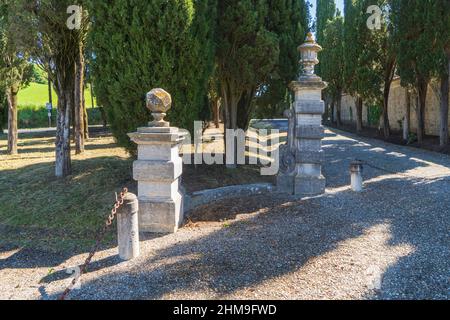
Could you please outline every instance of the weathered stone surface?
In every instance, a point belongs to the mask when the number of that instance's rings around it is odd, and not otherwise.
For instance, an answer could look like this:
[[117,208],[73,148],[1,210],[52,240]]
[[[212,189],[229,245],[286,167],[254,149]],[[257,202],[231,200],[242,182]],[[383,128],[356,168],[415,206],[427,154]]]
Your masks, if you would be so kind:
[[171,181],[166,180],[138,181],[138,192],[140,200],[152,200],[154,199],[158,201],[161,199],[172,199],[179,194],[179,185],[180,187],[179,179]]
[[140,204],[140,223],[141,231],[161,233],[176,232],[182,221],[183,217],[182,208],[183,196],[181,192],[179,179],[182,174],[182,160],[179,154],[179,147],[186,136],[186,132],[169,126],[164,120],[165,113],[169,110],[172,102],[170,94],[161,89],[154,89],[147,94],[147,105],[155,119],[148,127],[139,128],[137,132],[129,134],[130,138],[138,145],[138,159],[133,165],[133,177],[138,183],[138,196]]
[[310,152],[312,151],[299,151],[299,149],[296,153],[296,161],[299,163],[321,164],[323,164],[324,160],[324,154],[323,150]]
[[326,184],[326,179],[322,176],[317,177],[309,176],[297,176],[295,179],[295,194],[301,196],[313,196],[322,194],[325,192]]
[[152,201],[140,200],[139,204],[141,212],[146,213],[140,215],[139,218],[140,230],[144,232],[157,233],[174,233],[181,227],[183,220],[182,196],[180,196],[172,200]]
[[232,199],[238,197],[245,197],[263,194],[269,194],[275,191],[275,187],[269,183],[262,183],[258,184],[242,185],[234,186],[230,186],[214,189],[206,190],[195,192],[190,196],[185,196],[184,208],[185,212],[187,212],[197,207],[201,206],[220,200],[228,199]]
[[318,114],[298,114],[296,117],[296,125],[299,126],[311,126],[309,125],[316,126],[322,126],[322,115]]
[[177,158],[172,161],[146,161],[138,160],[133,163],[133,176],[134,180],[139,181],[167,181],[171,182],[175,180],[181,176],[182,172],[182,158]]
[[284,193],[292,195],[295,193],[295,176],[294,174],[280,173],[277,177],[277,192]]
[[300,100],[295,102],[295,109],[297,114],[317,114],[322,115],[325,111],[325,105],[323,101],[311,100]]
[[299,126],[297,127],[297,131],[296,133],[298,138],[309,139],[323,139],[325,135],[325,130],[323,126],[318,126],[309,125],[305,126]]
[[322,141],[317,139],[298,139],[297,144],[297,148],[299,152],[318,152],[322,150]]
[[138,200],[137,196],[128,192],[125,196],[123,206],[118,209],[117,214],[118,245],[119,251],[119,257],[123,260],[130,260],[139,256],[140,252],[139,241]]
[[302,57],[303,72],[297,81],[292,82],[290,87],[295,93],[295,101],[293,105],[295,112],[295,128],[293,131],[295,162],[295,167],[292,172],[292,176],[281,167],[277,182],[280,191],[288,193],[292,193],[299,196],[307,196],[320,194],[325,191],[325,179],[322,175],[322,171],[321,164],[323,163],[322,140],[325,136],[324,129],[322,125],[322,116],[325,111],[325,104],[321,97],[322,91],[327,85],[321,78],[314,74],[314,67],[318,62],[317,53],[322,49],[315,41],[311,33],[310,33],[305,44],[299,47]]
[[170,110],[172,102],[172,99],[170,94],[164,90],[160,88],[156,88],[147,93],[147,108],[153,113],[166,113]]
[[166,134],[167,133],[153,132],[147,132],[143,133],[141,132],[132,133],[128,134],[132,141],[138,144],[165,144],[169,143],[173,145],[180,143],[184,139],[184,135],[179,134],[178,132]]
[[161,161],[169,161],[176,158],[179,154],[179,146],[177,145],[174,146],[170,144],[142,144],[138,146],[138,160]]

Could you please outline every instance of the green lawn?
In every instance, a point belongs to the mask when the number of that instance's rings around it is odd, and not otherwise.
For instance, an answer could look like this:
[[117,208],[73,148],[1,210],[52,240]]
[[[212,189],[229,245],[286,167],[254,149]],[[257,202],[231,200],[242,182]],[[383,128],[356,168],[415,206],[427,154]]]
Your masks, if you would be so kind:
[[[19,93],[18,100],[19,104],[19,108],[22,106],[28,106],[45,107],[45,105],[48,101],[48,87],[46,84],[32,83],[26,88],[22,89]],[[92,103],[91,100],[90,86],[85,90],[85,97],[86,103],[88,108],[90,108]],[[55,92],[53,91],[52,95],[54,107],[57,103],[57,97]]]

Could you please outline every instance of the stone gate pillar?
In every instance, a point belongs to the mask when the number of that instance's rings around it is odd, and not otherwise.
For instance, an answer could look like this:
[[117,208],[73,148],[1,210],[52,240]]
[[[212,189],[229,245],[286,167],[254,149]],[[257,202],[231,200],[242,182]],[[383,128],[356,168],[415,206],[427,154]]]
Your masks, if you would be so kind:
[[322,161],[323,157],[322,142],[325,131],[322,125],[322,117],[325,112],[325,104],[322,100],[322,90],[328,86],[321,78],[314,74],[314,68],[319,62],[316,55],[323,49],[315,41],[312,34],[309,33],[305,43],[298,48],[301,54],[301,58],[300,62],[303,66],[303,70],[298,80],[291,83],[290,88],[295,92],[295,100],[293,110],[295,121],[295,130],[289,134],[294,136],[294,151],[287,147],[282,150],[280,174],[278,176],[278,185],[280,191],[300,196],[311,196],[324,193],[326,181],[322,173]]
[[294,191],[295,195],[304,196],[310,196],[324,193],[326,181],[322,173],[322,163],[323,159],[322,140],[324,137],[324,128],[322,125],[322,117],[325,111],[325,104],[322,98],[322,90],[326,88],[327,84],[319,77],[314,73],[315,64],[316,66],[319,62],[317,53],[323,49],[314,41],[313,34],[309,33],[305,43],[298,48],[301,54],[300,62],[304,68],[298,80],[291,83],[290,87],[295,93],[295,98],[294,107],[296,120],[295,137],[296,142],[295,161],[295,171]]
[[162,89],[153,89],[147,95],[147,107],[152,113],[154,121],[149,123],[148,127],[139,128],[137,132],[129,134],[131,140],[138,145],[138,158],[133,165],[133,177],[138,183],[139,213],[139,220],[140,230],[144,232],[165,233],[172,233],[177,231],[183,220],[183,196],[180,190],[180,179],[182,172],[182,159],[179,155],[179,148],[184,136],[178,128],[172,127],[164,119],[166,112],[170,109],[172,101],[170,94]]

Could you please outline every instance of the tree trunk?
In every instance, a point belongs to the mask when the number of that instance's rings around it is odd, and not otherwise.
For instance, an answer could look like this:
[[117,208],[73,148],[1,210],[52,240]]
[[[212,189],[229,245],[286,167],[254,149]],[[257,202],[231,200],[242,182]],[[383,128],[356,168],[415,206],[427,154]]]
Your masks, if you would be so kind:
[[93,85],[91,81],[90,85],[91,99],[91,108],[94,109],[95,107],[94,98]]
[[72,112],[74,108],[75,74],[75,66],[65,66],[61,62],[56,72],[58,93],[58,104],[57,127],[55,147],[56,156],[55,173],[56,177],[61,178],[68,176],[72,173],[71,160],[71,151],[70,138],[71,120]]
[[83,90],[82,100],[83,108],[83,114],[84,126],[83,124],[84,130],[84,137],[85,141],[89,139],[89,123],[88,114],[86,106],[86,103],[84,95],[84,88]]
[[386,139],[390,137],[390,126],[388,110],[389,105],[390,85],[389,83],[389,85],[385,85],[383,97],[383,111],[382,115],[383,121],[383,130],[384,136]]
[[342,97],[339,93],[336,102],[336,122],[338,127],[341,127],[342,125],[342,119],[341,115],[342,105]]
[[425,78],[419,77],[417,84],[418,98],[418,104],[416,108],[417,120],[417,133],[418,143],[422,143],[424,138],[425,132],[425,116],[426,102],[428,86],[428,82]]
[[363,127],[362,115],[363,105],[363,99],[359,97],[356,100],[356,130],[359,134],[362,131]]
[[49,98],[48,100],[49,102],[52,106],[53,108],[52,92],[52,83],[49,75],[48,78],[48,98]]
[[441,81],[441,86],[440,119],[440,146],[442,147],[446,146],[449,142],[449,127],[448,123],[449,109],[449,78],[450,76],[446,74],[442,76]]
[[18,152],[18,112],[17,108],[18,102],[18,86],[12,86],[7,89],[8,114],[8,144],[7,153],[11,155],[16,155]]
[[213,117],[214,123],[217,129],[218,128],[220,127],[220,119],[219,115],[220,111],[220,98],[217,98],[213,100]]
[[83,104],[84,86],[83,88],[84,80],[84,58],[81,45],[77,57],[76,65],[75,86],[74,99],[75,117],[74,126],[75,150],[76,154],[80,154],[84,152],[84,140],[85,134],[84,123],[84,111]]
[[390,59],[386,66],[384,81],[383,104],[383,114],[382,112],[383,120],[383,129],[385,139],[389,138],[390,134],[389,110],[389,99],[391,87],[392,82],[395,74],[395,70],[396,60],[394,59]]
[[[225,112],[225,159],[228,151],[226,147],[229,142],[227,138],[226,130],[237,130],[238,127],[237,122],[237,110],[239,98],[232,86],[228,83],[224,82],[222,86],[223,107]],[[234,159],[233,163],[226,163],[227,168],[233,169],[237,167],[237,140],[235,136],[234,141]]]
[[331,108],[330,113],[331,111],[330,119],[331,123],[335,123],[335,119],[334,115],[335,111],[335,102],[333,99],[330,104],[330,110]]
[[105,107],[99,107],[101,115],[103,126],[104,129],[106,129],[107,125],[107,117],[106,112],[104,108]]
[[244,92],[239,99],[239,101],[237,105],[237,128],[241,129],[245,131],[249,128],[248,127],[253,109],[253,104],[252,104],[255,93],[255,89],[251,89]]
[[406,102],[406,111],[404,125],[404,137],[403,137],[405,141],[408,141],[409,135],[411,128],[411,95],[408,89],[407,88],[405,92],[406,98],[405,96]]

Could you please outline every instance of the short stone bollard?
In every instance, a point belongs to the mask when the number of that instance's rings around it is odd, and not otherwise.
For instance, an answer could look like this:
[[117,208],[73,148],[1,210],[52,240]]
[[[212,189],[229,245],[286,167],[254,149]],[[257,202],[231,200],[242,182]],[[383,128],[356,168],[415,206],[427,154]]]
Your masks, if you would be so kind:
[[350,167],[351,179],[351,186],[353,191],[358,192],[362,192],[363,190],[363,179],[362,177],[363,165],[362,161],[356,160],[351,163]]
[[127,193],[124,198],[124,202],[122,207],[118,209],[117,214],[118,239],[119,257],[123,260],[130,260],[138,257],[140,253],[139,240],[139,229],[138,210],[139,208],[137,196],[131,193]]

